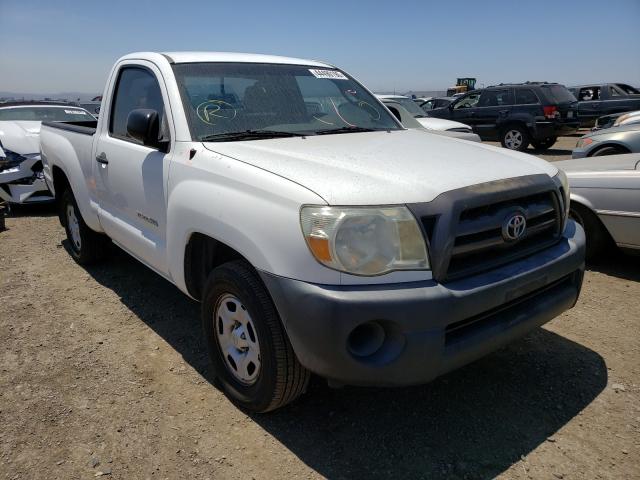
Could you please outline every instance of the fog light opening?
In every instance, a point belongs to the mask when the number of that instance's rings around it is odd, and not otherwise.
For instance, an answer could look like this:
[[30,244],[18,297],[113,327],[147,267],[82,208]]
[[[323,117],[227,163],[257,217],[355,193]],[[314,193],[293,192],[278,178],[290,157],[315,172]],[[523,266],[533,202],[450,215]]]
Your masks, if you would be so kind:
[[386,335],[383,326],[376,322],[368,322],[358,326],[350,333],[347,341],[348,349],[354,356],[361,357],[367,357],[372,355],[378,351],[384,344]]

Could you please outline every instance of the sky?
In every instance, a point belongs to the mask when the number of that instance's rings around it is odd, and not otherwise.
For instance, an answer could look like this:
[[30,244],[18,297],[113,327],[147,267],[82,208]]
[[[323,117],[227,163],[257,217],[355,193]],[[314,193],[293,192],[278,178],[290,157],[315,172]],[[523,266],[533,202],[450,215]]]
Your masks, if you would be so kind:
[[640,0],[599,0],[473,1],[461,0],[373,2],[337,1],[266,1],[111,0],[107,1],[35,0],[0,0],[0,91],[35,93],[71,92],[101,93],[111,66],[118,57],[134,51],[164,51],[197,50],[263,53],[322,60],[344,69],[375,91],[445,90],[458,77],[477,77],[477,86],[532,80],[556,81],[568,85],[593,82],[624,82],[640,87]]

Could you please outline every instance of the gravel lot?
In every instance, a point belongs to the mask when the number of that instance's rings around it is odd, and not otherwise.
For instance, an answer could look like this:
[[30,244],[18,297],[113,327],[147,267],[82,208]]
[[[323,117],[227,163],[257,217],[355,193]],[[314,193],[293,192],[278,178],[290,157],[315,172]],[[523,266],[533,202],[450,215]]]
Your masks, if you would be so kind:
[[[0,238],[0,478],[15,479],[49,478],[85,479],[103,476],[116,479],[233,478],[400,478],[621,479],[640,478],[640,257],[626,257],[613,251],[588,269],[578,306],[509,347],[424,386],[399,389],[329,389],[320,381],[313,382],[307,395],[293,405],[272,414],[249,417],[231,404],[212,384],[205,349],[201,342],[198,306],[170,284],[118,250],[101,266],[85,269],[75,264],[65,250],[64,234],[51,207],[17,209]],[[566,138],[544,156],[553,159],[569,157],[576,138]]]

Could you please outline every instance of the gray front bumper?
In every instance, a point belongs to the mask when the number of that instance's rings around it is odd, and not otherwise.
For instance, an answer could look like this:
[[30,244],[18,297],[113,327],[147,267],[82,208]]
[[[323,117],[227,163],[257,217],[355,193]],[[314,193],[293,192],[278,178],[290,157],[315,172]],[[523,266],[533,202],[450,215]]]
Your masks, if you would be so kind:
[[[280,314],[297,357],[306,368],[324,377],[344,384],[391,386],[425,383],[438,376],[487,354],[549,321],[574,305],[579,295],[583,277],[585,241],[584,230],[573,221],[569,221],[559,242],[546,250],[493,270],[466,278],[442,284],[432,281],[395,284],[356,286],[332,286],[307,283],[260,272]],[[385,341],[375,353],[364,357],[353,354],[349,347],[349,337],[355,327],[373,321],[385,331]]]

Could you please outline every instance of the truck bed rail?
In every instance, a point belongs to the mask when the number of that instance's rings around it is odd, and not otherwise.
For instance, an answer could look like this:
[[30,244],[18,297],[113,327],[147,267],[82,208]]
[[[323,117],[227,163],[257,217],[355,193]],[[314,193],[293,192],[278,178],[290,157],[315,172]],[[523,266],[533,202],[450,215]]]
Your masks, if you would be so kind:
[[88,121],[66,122],[42,122],[42,125],[58,129],[70,131],[87,135],[94,135],[96,131],[97,127],[97,120],[93,121]]

